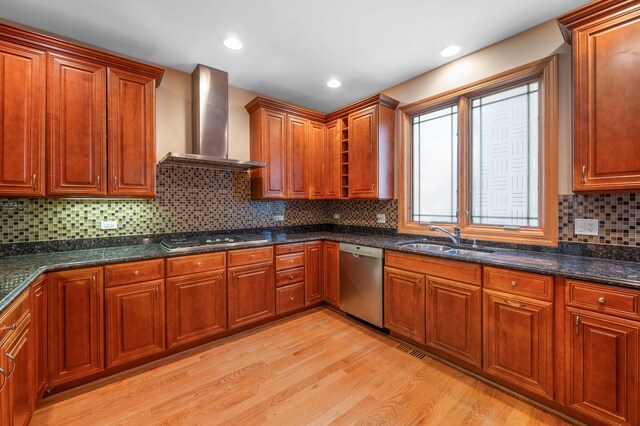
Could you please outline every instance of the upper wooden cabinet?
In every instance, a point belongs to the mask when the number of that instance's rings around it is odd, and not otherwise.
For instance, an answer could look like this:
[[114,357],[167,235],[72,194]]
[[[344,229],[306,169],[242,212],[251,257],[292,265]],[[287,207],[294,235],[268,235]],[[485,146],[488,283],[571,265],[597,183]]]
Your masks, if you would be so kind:
[[155,197],[155,87],[160,84],[164,70],[56,37],[0,23],[0,75],[2,79],[0,110],[3,131],[0,135],[0,196],[120,196]]
[[315,112],[279,102],[258,97],[245,106],[251,117],[251,160],[267,162],[267,167],[252,170],[252,199],[343,199],[350,198],[373,199],[394,199],[394,142],[395,112],[398,102],[383,95],[376,95],[325,116]]
[[43,196],[45,192],[45,164],[44,160],[45,138],[44,132],[46,85],[46,74],[45,53],[41,50],[6,42],[0,40],[0,117],[2,117],[2,129],[0,133],[0,195],[13,196]]
[[640,190],[640,145],[637,138],[640,133],[640,122],[637,118],[640,114],[640,75],[637,71],[640,67],[640,3],[634,1],[606,0],[591,3],[558,19],[567,41],[573,44],[573,105],[574,109],[573,188],[576,192],[597,191]]

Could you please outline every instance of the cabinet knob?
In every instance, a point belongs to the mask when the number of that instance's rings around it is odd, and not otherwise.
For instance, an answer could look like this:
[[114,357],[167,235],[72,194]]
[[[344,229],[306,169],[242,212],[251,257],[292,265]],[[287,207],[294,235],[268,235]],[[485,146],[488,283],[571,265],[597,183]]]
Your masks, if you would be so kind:
[[199,267],[201,266],[201,262],[199,261],[197,262],[196,262],[195,266],[198,267]]
[[134,276],[138,276],[139,274],[139,270],[138,272],[137,270],[133,272]]
[[293,264],[294,262],[294,260],[290,260],[290,262],[288,263]]
[[604,304],[605,304],[606,300],[605,297],[601,297],[598,299],[599,303]]
[[255,255],[253,254],[251,255],[250,256],[251,259],[255,259]]
[[293,280],[294,278],[293,274],[292,276],[291,274],[289,277],[290,280]]
[[514,279],[511,283],[511,286],[514,287],[518,284],[517,283]]
[[290,297],[289,299],[290,301],[294,301],[294,297]]
[[100,181],[100,175],[96,176],[96,185],[99,190],[101,188]]

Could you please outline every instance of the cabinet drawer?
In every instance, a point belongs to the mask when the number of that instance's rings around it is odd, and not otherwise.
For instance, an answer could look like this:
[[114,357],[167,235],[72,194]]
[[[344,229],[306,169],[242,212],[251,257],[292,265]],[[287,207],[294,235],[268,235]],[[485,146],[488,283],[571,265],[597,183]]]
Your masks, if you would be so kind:
[[484,267],[484,287],[512,294],[525,296],[543,300],[553,301],[553,288],[554,278],[549,276],[522,272],[504,269],[489,267]]
[[225,268],[226,252],[218,252],[216,253],[211,253],[167,259],[167,277],[170,277],[195,273],[199,273],[217,270]]
[[583,308],[585,309],[637,320],[640,319],[639,302],[640,292],[615,288],[606,286],[571,280],[566,280],[565,284],[566,298],[566,304],[572,306]]
[[278,315],[302,308],[304,307],[304,283],[300,283],[278,288],[276,288],[276,314]]
[[304,281],[305,275],[305,271],[304,267],[294,269],[279,271],[276,274],[276,286],[278,287],[300,282]]
[[255,264],[273,260],[273,247],[269,246],[270,247],[255,248],[231,251],[228,252],[228,265],[229,267]]
[[12,303],[0,317],[0,342],[4,341],[16,328],[22,317],[29,313],[29,290],[27,289]]
[[157,259],[148,261],[132,262],[114,265],[105,266],[105,286],[109,287],[133,283],[160,279],[164,278],[164,259]]
[[385,251],[385,265],[399,269],[420,273],[431,276],[443,278],[469,284],[481,285],[482,279],[482,269],[481,265],[471,263],[438,259],[423,255],[408,254],[391,251]]
[[276,255],[287,254],[293,253],[302,252],[304,248],[304,243],[294,243],[292,244],[287,244],[279,245],[275,246],[275,253]]
[[296,254],[276,256],[276,271],[295,268],[302,266],[304,266],[304,253],[296,253]]

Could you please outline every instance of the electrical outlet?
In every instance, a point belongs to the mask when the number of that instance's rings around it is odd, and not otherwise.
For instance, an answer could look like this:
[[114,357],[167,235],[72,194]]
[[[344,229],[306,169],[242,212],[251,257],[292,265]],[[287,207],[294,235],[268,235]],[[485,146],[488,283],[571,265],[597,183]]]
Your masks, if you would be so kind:
[[595,236],[599,235],[599,221],[596,219],[575,219],[575,235],[595,235]]
[[340,214],[338,213],[334,213],[333,216],[334,219],[339,220],[340,218]]
[[280,221],[284,221],[284,215],[274,215],[273,218],[273,220],[277,222]]
[[377,223],[386,223],[386,215],[383,213],[376,213]]
[[108,230],[117,229],[118,227],[118,222],[116,221],[101,221],[100,225],[100,229],[103,230]]

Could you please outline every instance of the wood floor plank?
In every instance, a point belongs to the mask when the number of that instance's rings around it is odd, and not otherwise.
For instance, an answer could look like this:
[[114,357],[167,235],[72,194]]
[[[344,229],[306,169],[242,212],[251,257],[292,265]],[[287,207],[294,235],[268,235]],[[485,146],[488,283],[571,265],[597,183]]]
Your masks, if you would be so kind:
[[47,398],[40,405],[33,416],[32,425],[178,425],[259,424],[290,425],[414,424],[565,425],[563,420],[504,393],[431,358],[419,359],[396,349],[397,342],[324,307],[313,310],[220,340],[115,376]]

